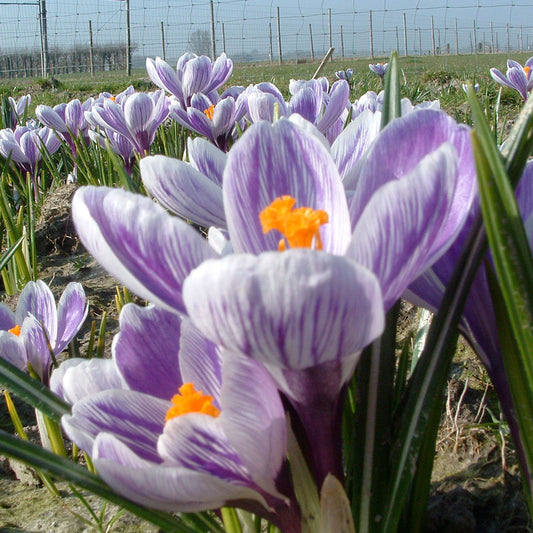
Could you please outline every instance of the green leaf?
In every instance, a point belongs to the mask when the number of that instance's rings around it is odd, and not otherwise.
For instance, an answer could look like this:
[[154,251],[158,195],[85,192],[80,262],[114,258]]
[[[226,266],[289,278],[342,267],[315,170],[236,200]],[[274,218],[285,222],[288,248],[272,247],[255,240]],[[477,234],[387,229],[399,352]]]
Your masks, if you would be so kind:
[[0,357],[0,384],[26,402],[43,413],[56,422],[60,422],[61,416],[70,413],[70,405],[53,393],[44,385],[20,370],[6,360]]
[[161,528],[166,532],[179,533],[196,533],[203,530],[194,529],[186,525],[182,519],[171,514],[145,508],[134,503],[114,493],[98,476],[89,472],[83,467],[40,447],[23,441],[0,429],[0,454],[15,458],[34,467],[40,468],[69,481],[109,501],[114,503]]
[[[482,210],[496,272],[506,312],[498,311],[504,321],[508,322],[511,329],[513,343],[509,342],[511,334],[502,332],[502,340],[507,341],[501,348],[504,363],[510,382],[510,387],[529,471],[523,472],[531,505],[531,499],[533,483],[531,476],[533,462],[533,362],[531,355],[533,348],[533,260],[524,226],[521,218],[510,181],[502,165],[495,164],[497,149],[494,145],[487,148],[487,143],[482,143],[478,134],[474,133],[473,140],[480,191]],[[495,298],[494,303],[500,302],[500,298]]]
[[385,78],[384,98],[382,115],[381,128],[382,129],[392,120],[401,116],[401,106],[400,83],[398,60],[398,55],[396,51],[393,51],[390,58],[389,65]]

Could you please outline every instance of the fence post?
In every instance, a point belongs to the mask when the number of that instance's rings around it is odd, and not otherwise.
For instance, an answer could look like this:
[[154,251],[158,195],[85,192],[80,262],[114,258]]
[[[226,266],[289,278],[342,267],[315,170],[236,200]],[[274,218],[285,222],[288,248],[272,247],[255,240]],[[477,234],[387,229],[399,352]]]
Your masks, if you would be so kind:
[[162,59],[165,60],[166,60],[166,55],[165,38],[164,27],[164,23],[162,20],[160,24],[161,31],[162,51]]
[[494,44],[494,36],[493,27],[493,23],[491,20],[490,24],[491,40],[491,53],[494,53],[495,49]]
[[506,24],[507,40],[507,52],[510,53],[510,31],[509,24]]
[[432,53],[434,57],[436,54],[436,50],[435,33],[434,22],[434,18],[435,17],[431,16],[431,22],[432,42]]
[[395,28],[396,42],[396,49],[399,53],[399,33],[397,25]]
[[277,23],[278,43],[279,61],[279,65],[281,65],[283,61],[282,60],[282,52],[281,35],[280,14],[280,9],[278,5],[277,10]]
[[45,77],[48,75],[49,67],[49,53],[48,46],[47,23],[46,0],[39,0],[39,14],[41,45],[41,66],[42,76]]
[[90,74],[92,78],[94,75],[94,50],[93,41],[92,22],[93,21],[89,20],[89,58]]
[[369,13],[369,29],[370,49],[370,58],[374,58],[373,38],[373,34],[372,17],[372,10],[370,10]]
[[226,23],[222,22],[222,40],[223,52],[226,53],[226,43],[225,28],[225,24]]
[[210,4],[211,26],[211,50],[212,60],[214,61],[216,58],[216,51],[215,30],[214,9],[213,4],[213,0],[210,0]]
[[473,30],[474,46],[475,50],[475,54],[477,57],[478,51],[478,46],[476,30],[476,22],[474,19]]
[[310,41],[311,57],[314,62],[315,59],[314,48],[313,41],[312,26],[313,25],[309,24],[309,31]]
[[455,19],[455,54],[458,55],[459,55],[458,38],[458,32],[457,19]]
[[519,33],[520,39],[520,52],[523,52],[524,48],[523,47],[523,28],[524,27],[520,26],[520,35]]
[[269,55],[270,63],[273,64],[273,38],[272,27],[272,23],[269,23]]
[[[329,33],[329,48],[332,49],[332,29],[331,12],[331,8],[328,8],[328,13]],[[332,54],[330,57],[330,60],[332,60]]]
[[131,38],[130,15],[130,0],[126,0],[126,68],[127,76],[131,76],[132,61],[131,58]]
[[343,27],[341,24],[340,29],[341,48],[341,56],[343,60],[345,57],[344,43],[343,32]]
[[403,22],[404,38],[404,42],[405,56],[408,56],[408,47],[407,34],[406,19],[406,15],[404,11],[403,16]]

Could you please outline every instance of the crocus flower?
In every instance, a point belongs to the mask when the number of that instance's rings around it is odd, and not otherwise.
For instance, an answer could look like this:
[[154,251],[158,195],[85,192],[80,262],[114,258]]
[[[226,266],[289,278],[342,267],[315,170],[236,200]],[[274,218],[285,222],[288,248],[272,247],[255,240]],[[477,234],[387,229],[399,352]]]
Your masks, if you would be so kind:
[[40,122],[54,130],[60,134],[61,138],[66,140],[75,156],[76,154],[76,138],[79,141],[87,142],[89,125],[85,117],[84,112],[90,110],[93,103],[93,99],[88,99],[82,104],[77,98],[65,104],[60,104],[53,107],[42,105],[37,106],[36,111],[36,115]]
[[11,108],[11,124],[5,125],[9,127],[14,130],[18,125],[23,125],[29,107],[31,103],[31,95],[30,94],[22,96],[16,101],[12,96],[8,97],[8,101]]
[[[349,204],[334,159],[318,136],[284,118],[272,125],[263,121],[251,126],[230,150],[224,170],[222,187],[228,234],[234,253],[220,259],[193,229],[170,215],[144,197],[104,188],[80,188],[73,200],[73,217],[83,244],[115,277],[143,297],[172,311],[189,314],[198,328],[215,344],[263,362],[290,404],[301,428],[300,438],[319,487],[329,471],[341,479],[340,419],[342,393],[364,346],[382,332],[384,311],[399,298],[407,286],[441,255],[462,226],[471,203],[474,174],[468,131],[441,112],[419,111],[386,128],[390,132],[373,156],[368,156]],[[401,144],[405,148],[386,158],[390,163],[386,173],[378,170],[383,164],[382,148]],[[141,175],[154,163],[154,158],[142,160]],[[161,181],[167,176],[160,158],[157,162]],[[233,290],[239,278],[244,290]],[[308,332],[316,322],[312,335],[303,335],[302,328]],[[416,144],[406,147],[410,135]]]
[[167,63],[157,56],[155,60],[146,58],[146,67],[149,77],[155,85],[169,92],[177,98],[184,109],[190,106],[193,95],[197,93],[202,93],[206,95],[220,88],[229,78],[233,70],[233,63],[224,53],[219,56],[214,63],[206,56],[198,56],[192,53],[186,53],[178,59],[176,71]]
[[337,79],[344,80],[349,82],[353,76],[354,71],[350,68],[346,69],[335,72],[335,77],[336,75]]
[[130,175],[131,175],[135,161],[136,148],[131,142],[128,137],[109,129],[99,128],[97,130],[89,129],[89,138],[94,142],[98,144],[101,148],[105,150],[108,144],[113,152],[120,156],[124,163],[124,170]]
[[205,136],[218,147],[225,151],[228,149],[230,140],[236,123],[244,116],[245,111],[242,107],[239,115],[235,99],[231,95],[219,100],[216,92],[211,93],[212,100],[207,96],[202,93],[195,93],[191,98],[191,105],[186,108],[183,107],[179,100],[173,100],[170,110],[170,116],[184,127],[195,132]]
[[137,153],[143,157],[149,152],[150,147],[154,140],[158,128],[168,116],[169,110],[169,102],[163,91],[158,91],[154,93],[135,93],[125,97],[120,104],[115,102],[111,98],[105,99],[101,105],[93,105],[91,111],[86,112],[86,117],[89,122],[106,130],[110,130],[125,137],[134,146]]
[[520,93],[520,94],[525,102],[527,100],[529,92],[533,87],[533,78],[530,74],[533,66],[533,56],[526,61],[524,66],[513,60],[509,59],[507,62],[507,71],[505,77],[497,68],[491,68],[490,73],[493,79],[498,83],[516,90]]
[[269,375],[259,363],[235,354],[228,354],[222,359],[220,349],[201,335],[190,320],[152,306],[144,307],[127,304],[120,315],[120,333],[114,338],[112,360],[67,360],[52,376],[52,389],[73,404],[72,415],[63,418],[63,425],[70,438],[91,455],[100,475],[117,492],[141,505],[173,512],[191,512],[234,505],[257,512],[287,532],[299,531],[300,515],[287,496],[281,493],[276,484],[284,472],[287,443],[285,413],[278,393]]
[[47,127],[42,127],[18,126],[14,131],[10,129],[0,130],[0,154],[10,161],[24,172],[29,174],[33,185],[35,197],[39,198],[38,178],[38,174],[43,153],[50,155],[56,152],[60,146],[60,142],[53,130]]
[[387,63],[377,63],[375,64],[369,64],[369,69],[376,74],[382,79],[383,79],[388,69],[389,64]]
[[43,281],[29,282],[21,292],[15,313],[5,305],[0,304],[0,355],[22,370],[27,371],[29,364],[44,384],[48,385],[53,359],[63,351],[77,334],[86,318],[88,310],[83,289],[79,283],[72,282],[67,285],[56,308],[54,296],[48,286]]

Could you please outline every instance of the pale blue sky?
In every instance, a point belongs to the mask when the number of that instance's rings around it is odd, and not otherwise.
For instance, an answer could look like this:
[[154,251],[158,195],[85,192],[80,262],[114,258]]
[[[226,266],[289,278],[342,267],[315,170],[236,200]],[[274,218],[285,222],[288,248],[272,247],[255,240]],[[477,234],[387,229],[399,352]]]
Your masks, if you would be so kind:
[[[375,54],[386,54],[397,47],[404,52],[403,22],[405,17],[409,53],[429,52],[432,48],[431,22],[433,18],[436,45],[455,51],[455,22],[457,18],[459,46],[462,51],[469,51],[476,22],[476,42],[497,46],[504,52],[507,48],[507,25],[509,29],[509,44],[512,49],[531,49],[533,44],[532,0],[270,0],[214,0],[217,52],[222,51],[224,29],[226,52],[233,57],[252,56],[268,60],[270,48],[270,29],[272,30],[273,56],[277,59],[277,6],[280,11],[283,55],[287,57],[302,57],[310,54],[310,24],[316,56],[323,54],[329,46],[329,8],[331,12],[333,45],[339,54],[343,43],[346,56],[368,55],[370,49],[369,28],[369,10],[373,11],[372,20],[374,35],[373,44]],[[161,21],[164,29],[167,59],[173,60],[186,50],[192,33],[197,30],[210,31],[210,5],[208,0],[130,0],[132,38],[137,47],[136,57],[162,55]],[[114,0],[47,0],[49,47],[88,46],[88,20],[92,21],[95,45],[125,41],[125,3]],[[33,0],[13,0],[12,5],[0,0],[0,52],[36,48],[40,46],[37,5],[23,5]]]

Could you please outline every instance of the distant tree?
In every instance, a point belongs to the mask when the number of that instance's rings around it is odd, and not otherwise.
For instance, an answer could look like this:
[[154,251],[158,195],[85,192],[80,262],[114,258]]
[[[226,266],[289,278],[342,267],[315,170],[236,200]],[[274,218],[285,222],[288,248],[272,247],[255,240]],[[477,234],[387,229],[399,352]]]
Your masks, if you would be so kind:
[[209,31],[205,30],[198,29],[191,33],[189,41],[189,47],[192,52],[198,55],[205,55],[210,56],[211,52],[211,36]]

